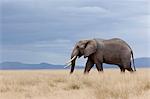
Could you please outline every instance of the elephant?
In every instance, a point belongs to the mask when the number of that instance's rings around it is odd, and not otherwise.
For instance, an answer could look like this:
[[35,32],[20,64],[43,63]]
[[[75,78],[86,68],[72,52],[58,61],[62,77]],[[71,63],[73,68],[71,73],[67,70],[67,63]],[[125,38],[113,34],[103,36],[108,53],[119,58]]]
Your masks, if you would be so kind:
[[95,64],[97,69],[99,72],[103,72],[103,63],[110,64],[118,65],[121,71],[121,72],[125,72],[125,70],[127,70],[131,72],[133,72],[133,70],[131,66],[131,56],[132,58],[133,65],[134,67],[134,71],[136,71],[136,69],[134,63],[134,59],[133,52],[130,46],[123,40],[119,38],[113,38],[109,39],[93,39],[81,40],[76,43],[71,55],[71,59],[66,63],[68,66],[71,66],[71,69],[70,74],[72,74],[74,70],[75,64],[77,57],[80,58],[82,56],[84,56],[84,58],[88,58],[86,64],[84,71],[85,74],[89,72],[94,65]]

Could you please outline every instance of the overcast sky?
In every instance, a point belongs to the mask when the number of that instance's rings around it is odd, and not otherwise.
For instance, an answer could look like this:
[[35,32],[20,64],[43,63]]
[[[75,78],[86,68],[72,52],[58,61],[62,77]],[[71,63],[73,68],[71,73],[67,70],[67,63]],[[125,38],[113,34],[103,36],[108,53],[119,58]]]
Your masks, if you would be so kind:
[[[64,64],[65,61],[70,58],[71,51],[74,45],[78,40],[83,39],[101,38],[108,39],[113,37],[117,37],[121,38],[127,42],[132,48],[134,52],[134,57],[150,57],[150,7],[150,0],[4,0],[0,2],[0,3],[1,14],[0,12],[1,26],[1,54],[2,58],[1,61],[18,61],[26,63],[35,63],[46,62],[54,64]],[[80,64],[83,62],[82,58],[78,64]]]

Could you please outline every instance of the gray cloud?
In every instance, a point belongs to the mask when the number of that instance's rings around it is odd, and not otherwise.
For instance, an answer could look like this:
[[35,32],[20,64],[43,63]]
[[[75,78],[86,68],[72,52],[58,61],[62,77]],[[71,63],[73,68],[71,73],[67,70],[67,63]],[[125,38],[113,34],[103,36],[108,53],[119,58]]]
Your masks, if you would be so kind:
[[[0,16],[2,20],[2,47],[3,51],[2,53],[4,61],[9,60],[23,61],[30,62],[36,62],[43,61],[55,63],[57,59],[58,60],[56,64],[58,63],[62,64],[66,58],[68,58],[72,48],[76,41],[86,38],[106,38],[119,37],[125,40],[130,44],[131,44],[136,53],[135,56],[138,57],[150,56],[150,54],[147,50],[142,53],[140,52],[141,50],[150,49],[148,46],[148,41],[150,28],[149,23],[150,12],[148,10],[150,2],[147,0],[120,0],[122,1],[114,0],[109,1],[107,0],[104,1],[94,0],[92,2],[89,0],[72,0],[74,1],[66,0],[47,0],[43,1],[39,0],[6,0],[1,2],[2,4],[2,12]],[[20,57],[14,57],[18,55]],[[32,55],[33,52],[35,55]],[[38,57],[32,57],[36,56]]]

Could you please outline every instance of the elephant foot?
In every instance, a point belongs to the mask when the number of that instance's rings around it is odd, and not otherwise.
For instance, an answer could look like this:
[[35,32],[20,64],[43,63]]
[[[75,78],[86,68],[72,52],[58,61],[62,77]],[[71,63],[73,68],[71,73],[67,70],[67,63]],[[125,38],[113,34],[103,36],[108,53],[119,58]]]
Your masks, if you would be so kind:
[[101,70],[99,71],[97,72],[99,73],[103,73],[105,72]]
[[90,73],[88,71],[84,71],[85,76],[86,75]]

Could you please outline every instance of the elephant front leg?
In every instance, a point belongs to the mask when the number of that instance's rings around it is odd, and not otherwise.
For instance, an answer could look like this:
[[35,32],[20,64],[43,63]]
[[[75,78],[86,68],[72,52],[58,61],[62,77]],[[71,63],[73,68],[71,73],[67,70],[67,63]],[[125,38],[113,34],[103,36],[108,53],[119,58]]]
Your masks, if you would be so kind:
[[94,64],[92,60],[88,59],[85,67],[84,74],[89,73],[89,72],[93,66]]
[[97,62],[96,67],[98,71],[98,72],[102,72],[103,70],[103,64],[101,63],[98,64]]

